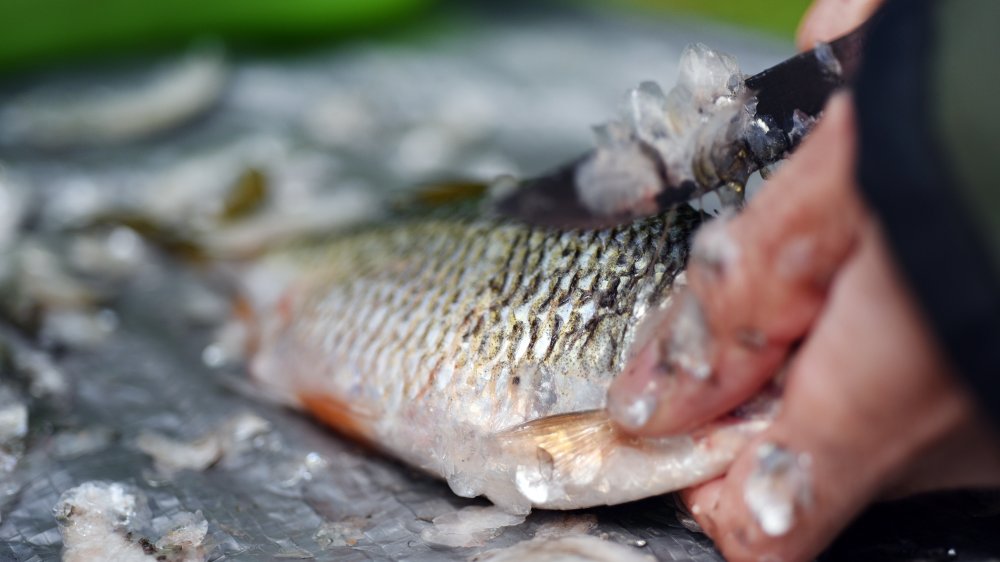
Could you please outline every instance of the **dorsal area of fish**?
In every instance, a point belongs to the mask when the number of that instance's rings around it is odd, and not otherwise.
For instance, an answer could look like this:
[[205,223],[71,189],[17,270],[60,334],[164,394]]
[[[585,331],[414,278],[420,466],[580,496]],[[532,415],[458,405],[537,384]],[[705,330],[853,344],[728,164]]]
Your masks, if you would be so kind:
[[[685,265],[690,238],[702,215],[687,207],[610,230],[564,231],[536,228],[460,211],[443,211],[372,226],[261,262],[255,275],[287,280],[278,298],[258,298],[259,337],[251,371],[263,383],[338,429],[444,478],[462,495],[490,494],[491,465],[503,465],[511,459],[495,437],[532,421],[603,408],[607,386],[626,360],[636,328],[646,313],[667,299],[673,282]],[[509,465],[498,469],[513,478]]]

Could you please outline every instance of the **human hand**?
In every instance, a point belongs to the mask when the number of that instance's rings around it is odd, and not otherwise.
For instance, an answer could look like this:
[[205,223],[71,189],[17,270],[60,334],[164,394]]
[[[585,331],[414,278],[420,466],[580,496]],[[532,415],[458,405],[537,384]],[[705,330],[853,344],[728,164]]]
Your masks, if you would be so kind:
[[[685,492],[683,498],[698,521],[730,560],[805,560],[817,554],[864,506],[880,498],[933,489],[1000,484],[1000,446],[958,383],[895,267],[878,225],[858,197],[854,182],[854,135],[851,103],[845,95],[834,100],[815,131],[739,217],[713,225],[699,235],[689,269],[690,295],[661,336],[645,346],[611,387],[608,407],[623,426],[640,435],[663,435],[691,429],[737,406],[765,384],[781,365],[789,365],[784,405],[772,427],[744,450],[725,477]],[[706,380],[682,369],[693,365],[690,356],[680,363],[670,356],[678,318],[697,335],[699,320],[711,338],[692,354],[712,369]],[[814,13],[834,4],[824,1],[812,9]],[[802,32],[817,28],[806,21]]]
[[812,49],[819,41],[828,42],[858,26],[872,15],[878,7],[882,4],[883,0],[815,0],[811,5],[803,18],[797,33],[797,45],[800,50]]

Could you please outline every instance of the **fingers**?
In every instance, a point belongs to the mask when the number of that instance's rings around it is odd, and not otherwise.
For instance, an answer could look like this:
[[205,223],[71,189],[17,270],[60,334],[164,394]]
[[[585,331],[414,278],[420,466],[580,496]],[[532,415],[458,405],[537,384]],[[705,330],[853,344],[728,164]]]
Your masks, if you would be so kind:
[[800,50],[812,49],[818,41],[828,42],[850,31],[868,18],[881,4],[883,0],[815,0],[804,17],[797,32],[797,44]]
[[[858,467],[844,466],[833,456],[803,452],[795,438],[779,441],[777,435],[769,435],[767,440],[758,440],[750,446],[724,479],[713,481],[683,493],[681,497],[696,520],[730,562],[773,560],[788,562],[811,560],[828,544],[844,526],[863,509],[867,499],[873,492],[873,483],[851,477]],[[776,472],[770,473],[762,465],[777,468]]]
[[[889,265],[891,260],[874,227],[866,227],[861,245],[844,266],[833,287],[828,307],[791,365],[783,409],[773,426],[743,451],[725,478],[685,493],[685,499],[693,515],[731,562],[772,559],[790,562],[812,559],[856,514],[905,474],[908,467],[940,443],[949,443],[970,419],[970,404],[948,372],[946,364],[903,287]],[[952,458],[952,465],[966,461]]]
[[823,120],[798,151],[738,217],[706,225],[697,236],[688,269],[689,294],[678,296],[656,338],[645,344],[612,385],[609,394],[609,411],[621,425],[638,434],[653,435],[684,431],[709,421],[743,402],[765,383],[784,359],[790,346],[803,336],[819,312],[832,277],[852,248],[865,213],[853,189],[853,115],[846,95],[833,99]]

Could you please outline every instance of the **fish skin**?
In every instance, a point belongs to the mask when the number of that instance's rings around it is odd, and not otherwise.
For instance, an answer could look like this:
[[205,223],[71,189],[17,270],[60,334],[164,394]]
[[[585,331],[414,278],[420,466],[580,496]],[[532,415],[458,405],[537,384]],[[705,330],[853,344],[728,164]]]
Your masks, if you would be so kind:
[[719,474],[748,435],[761,428],[758,420],[740,420],[691,436],[643,441],[621,435],[603,413],[607,387],[626,362],[637,328],[649,311],[662,308],[686,262],[690,240],[703,215],[688,207],[611,229],[562,231],[528,226],[484,215],[466,206],[437,210],[363,228],[328,241],[269,258],[257,264],[256,278],[283,279],[284,289],[277,298],[250,298],[258,312],[257,341],[250,372],[266,387],[340,431],[447,480],[457,494],[469,497],[484,495],[508,511],[523,512],[533,507],[572,508],[623,502],[675,489]]

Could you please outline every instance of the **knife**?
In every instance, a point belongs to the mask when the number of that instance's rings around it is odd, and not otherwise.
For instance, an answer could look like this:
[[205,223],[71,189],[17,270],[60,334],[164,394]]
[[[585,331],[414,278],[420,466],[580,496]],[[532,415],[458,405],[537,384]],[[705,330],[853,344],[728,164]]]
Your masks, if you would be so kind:
[[492,205],[499,214],[538,225],[565,228],[597,228],[626,223],[641,217],[665,212],[672,207],[717,190],[725,202],[742,201],[742,185],[750,174],[785,157],[795,149],[834,91],[850,81],[859,65],[867,24],[863,24],[855,30],[829,43],[824,43],[745,79],[746,101],[749,105],[727,132],[692,151],[693,178],[672,179],[662,153],[642,140],[634,138],[636,171],[624,180],[634,183],[642,189],[624,190],[625,194],[617,193],[614,206],[606,204],[607,197],[594,196],[594,189],[611,191],[619,178],[610,177],[605,185],[581,182],[581,174],[593,159],[601,157],[596,149],[543,175],[514,183],[507,182],[493,193]]

